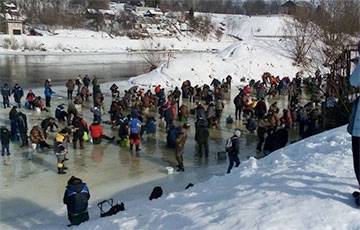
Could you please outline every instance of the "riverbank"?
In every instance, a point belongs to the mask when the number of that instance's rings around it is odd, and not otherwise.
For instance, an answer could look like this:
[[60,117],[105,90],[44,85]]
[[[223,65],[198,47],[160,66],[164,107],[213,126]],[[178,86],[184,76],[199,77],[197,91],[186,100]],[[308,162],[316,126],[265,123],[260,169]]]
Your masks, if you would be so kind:
[[106,33],[83,30],[57,30],[56,35],[30,36],[25,35],[17,36],[0,35],[0,52],[10,54],[52,54],[56,53],[60,54],[79,53],[83,53],[87,54],[94,53],[103,53],[107,54],[116,53],[121,53],[142,52],[145,50],[163,51],[184,52],[190,51],[203,52],[210,52],[223,49],[237,40],[226,36],[220,41],[211,39],[205,40],[194,37],[173,37],[165,38],[165,37],[141,39],[130,39],[126,37],[109,37]]

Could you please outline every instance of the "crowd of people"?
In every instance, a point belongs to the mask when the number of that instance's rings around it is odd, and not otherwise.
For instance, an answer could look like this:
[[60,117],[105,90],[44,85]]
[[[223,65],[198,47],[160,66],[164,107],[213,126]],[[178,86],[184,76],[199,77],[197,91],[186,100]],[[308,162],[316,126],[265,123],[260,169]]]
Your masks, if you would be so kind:
[[[135,86],[122,92],[115,83],[109,89],[111,96],[111,104],[107,112],[105,109],[105,96],[96,77],[91,80],[87,75],[83,78],[79,77],[66,81],[67,95],[67,103],[62,103],[56,106],[54,116],[49,115],[52,99],[55,94],[52,88],[51,78],[45,81],[44,88],[45,103],[42,97],[29,90],[24,103],[25,109],[46,113],[47,117],[38,124],[28,127],[27,115],[22,111],[23,88],[17,83],[11,90],[8,84],[4,84],[1,89],[4,109],[10,108],[10,98],[12,94],[16,104],[9,110],[10,130],[5,126],[0,127],[0,134],[4,163],[8,165],[10,154],[10,141],[19,142],[21,147],[31,146],[32,150],[29,154],[29,160],[38,150],[52,149],[56,157],[57,169],[58,174],[65,174],[67,169],[66,162],[69,158],[70,142],[73,149],[84,149],[87,142],[96,145],[101,144],[103,139],[138,153],[141,149],[142,135],[154,136],[159,128],[158,120],[165,123],[166,141],[168,148],[174,149],[177,171],[185,171],[183,156],[190,126],[189,118],[194,119],[196,148],[196,156],[199,160],[209,157],[211,150],[209,143],[210,129],[220,128],[222,119],[228,124],[236,126],[232,136],[227,140],[224,147],[229,159],[228,173],[235,167],[239,167],[240,139],[244,127],[251,136],[256,132],[258,139],[257,150],[266,155],[284,146],[288,143],[290,129],[298,126],[298,136],[302,138],[315,134],[320,130],[321,116],[321,102],[308,100],[304,105],[301,104],[304,87],[304,81],[300,73],[291,81],[287,76],[281,79],[266,72],[259,81],[252,80],[239,89],[239,93],[233,98],[235,119],[230,115],[223,119],[224,104],[225,98],[230,94],[232,79],[230,75],[221,81],[214,79],[210,84],[198,85],[193,86],[189,80],[183,82],[182,86],[167,90],[160,85],[148,90]],[[93,118],[89,126],[84,115],[86,105],[92,104],[90,111]],[[118,133],[118,138],[105,135],[105,124]],[[281,112],[277,102],[282,98],[287,98],[288,105]],[[75,182],[75,186],[78,191],[83,184],[75,178],[69,185],[68,190]],[[318,71],[312,82],[321,83],[321,74]],[[109,115],[109,119],[104,118],[106,111]],[[68,205],[69,201],[64,198],[64,202]],[[272,101],[269,107],[267,101]]]

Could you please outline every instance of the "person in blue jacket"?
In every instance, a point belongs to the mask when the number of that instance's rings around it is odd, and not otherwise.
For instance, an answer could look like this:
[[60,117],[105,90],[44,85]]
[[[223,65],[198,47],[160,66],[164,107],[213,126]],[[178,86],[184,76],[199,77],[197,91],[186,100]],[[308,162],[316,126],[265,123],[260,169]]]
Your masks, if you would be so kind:
[[63,203],[67,205],[68,216],[69,222],[70,220],[71,225],[78,225],[84,222],[89,220],[88,207],[88,200],[90,199],[90,195],[89,190],[86,184],[79,178],[72,176],[69,180],[64,194]]
[[51,107],[51,100],[52,96],[54,93],[51,87],[51,84],[49,80],[48,84],[45,84],[44,95],[45,95],[46,107]]
[[[360,101],[360,97],[358,97],[353,104],[352,113],[351,119],[348,127],[348,131],[352,136],[352,143],[353,161],[354,169],[356,177],[359,186],[360,188],[360,104],[359,106]],[[350,84],[355,87],[360,87],[360,61],[358,61],[358,62],[355,69],[351,75],[350,78]],[[359,55],[360,53],[360,43],[359,41],[358,47]]]

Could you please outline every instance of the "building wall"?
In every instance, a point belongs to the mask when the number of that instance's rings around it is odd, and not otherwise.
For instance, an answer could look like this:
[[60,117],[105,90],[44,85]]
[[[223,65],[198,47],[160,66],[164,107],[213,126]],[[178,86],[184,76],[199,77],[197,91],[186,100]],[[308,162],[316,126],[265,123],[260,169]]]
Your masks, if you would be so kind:
[[15,32],[13,31],[19,30],[21,35],[22,33],[23,35],[23,27],[22,23],[7,23],[7,34],[12,35],[17,35],[13,33]]

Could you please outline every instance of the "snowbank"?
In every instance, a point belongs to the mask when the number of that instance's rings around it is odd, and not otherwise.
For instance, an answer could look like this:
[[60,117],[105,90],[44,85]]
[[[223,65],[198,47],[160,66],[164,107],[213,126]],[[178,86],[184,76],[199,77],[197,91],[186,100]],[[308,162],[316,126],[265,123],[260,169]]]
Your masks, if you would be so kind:
[[127,210],[112,217],[91,221],[82,225],[78,229],[359,229],[360,225],[358,221],[359,211],[355,206],[351,194],[356,187],[356,182],[353,171],[350,136],[346,132],[345,127],[341,127],[289,146],[272,154],[266,158],[258,161],[252,158],[248,161],[242,163],[239,169],[233,170],[232,174],[222,177],[215,177],[206,183],[200,184],[184,192],[165,194],[163,198],[151,202],[145,199],[126,203]]
[[188,79],[194,84],[207,84],[211,82],[212,78],[224,79],[228,75],[232,76],[237,85],[242,78],[249,79],[261,79],[263,72],[268,72],[282,77],[289,76],[290,78],[294,77],[296,73],[303,69],[293,65],[293,61],[285,47],[283,41],[276,39],[250,39],[232,45],[217,54],[196,54],[172,60],[169,65],[165,64],[152,72],[130,79],[130,83],[137,85],[154,85],[159,84],[171,87],[176,86],[180,86],[183,81]]

